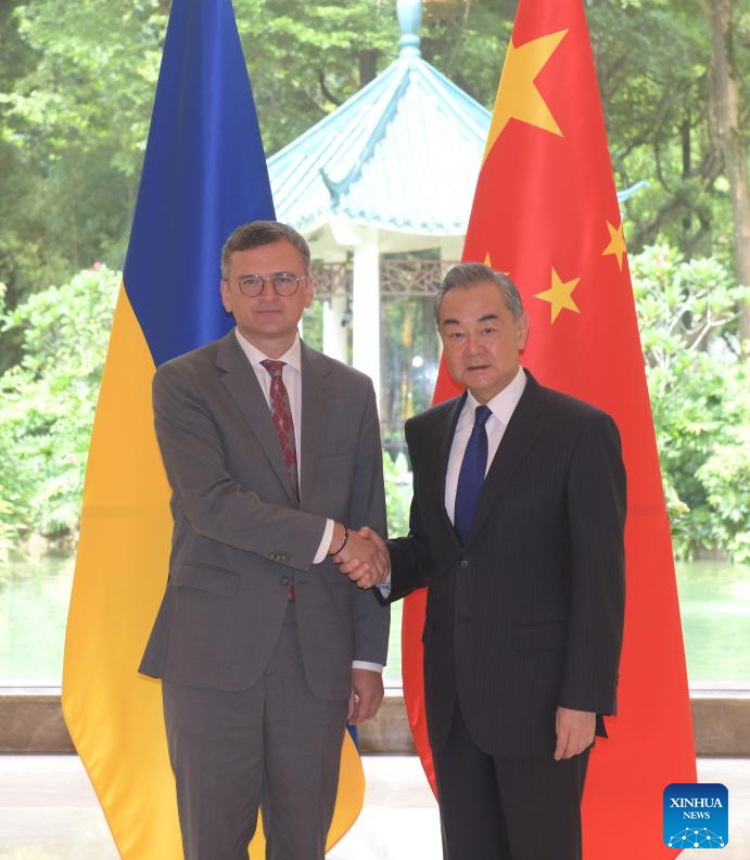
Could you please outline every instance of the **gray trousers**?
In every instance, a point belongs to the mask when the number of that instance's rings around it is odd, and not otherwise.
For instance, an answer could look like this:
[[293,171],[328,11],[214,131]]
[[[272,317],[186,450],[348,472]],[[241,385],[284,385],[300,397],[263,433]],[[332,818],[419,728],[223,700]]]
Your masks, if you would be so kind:
[[249,843],[255,831],[258,809],[262,805],[268,860],[322,860],[335,802],[348,701],[325,701],[312,695],[305,678],[297,632],[294,604],[290,602],[274,654],[261,680],[249,690],[234,692],[216,691],[163,681],[164,710],[170,756],[176,778],[179,815],[186,860],[247,860]]

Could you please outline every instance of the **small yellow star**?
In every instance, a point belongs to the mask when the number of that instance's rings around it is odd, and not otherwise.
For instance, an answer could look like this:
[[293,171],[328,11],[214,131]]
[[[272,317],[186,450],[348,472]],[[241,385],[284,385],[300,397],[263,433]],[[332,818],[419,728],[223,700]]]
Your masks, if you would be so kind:
[[534,295],[537,298],[551,303],[551,323],[554,323],[557,317],[562,309],[567,309],[577,313],[581,313],[572,297],[572,293],[580,281],[579,277],[566,282],[563,282],[554,268],[552,268],[551,283],[551,289]]
[[549,108],[536,87],[534,81],[567,33],[566,29],[530,41],[517,48],[510,40],[498,90],[485,152],[485,158],[509,121],[513,118],[560,136],[562,133]]
[[509,277],[509,272],[502,271],[498,269],[496,269],[492,263],[489,251],[487,253],[484,261],[484,265],[485,265],[502,275]]
[[616,255],[620,271],[622,271],[623,265],[623,257],[627,250],[623,234],[623,224],[616,228],[607,221],[607,226],[610,236],[610,241],[608,246],[602,253],[602,255]]

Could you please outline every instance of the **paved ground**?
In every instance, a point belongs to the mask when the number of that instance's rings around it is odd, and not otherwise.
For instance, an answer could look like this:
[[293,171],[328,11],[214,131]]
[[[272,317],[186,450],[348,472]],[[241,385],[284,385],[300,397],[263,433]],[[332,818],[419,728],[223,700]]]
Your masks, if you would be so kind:
[[[0,756],[0,860],[117,860],[118,856],[82,766],[75,756],[8,756]],[[364,758],[368,787],[365,807],[356,825],[329,855],[330,860],[441,860],[437,808],[417,760],[412,757],[373,756]],[[729,789],[730,830],[729,843],[723,851],[722,860],[748,860],[750,856],[750,759],[715,759],[699,760],[699,778],[705,782],[723,782]],[[633,860],[649,860],[651,855],[643,843],[634,845]],[[682,857],[688,858],[693,852],[685,852]]]

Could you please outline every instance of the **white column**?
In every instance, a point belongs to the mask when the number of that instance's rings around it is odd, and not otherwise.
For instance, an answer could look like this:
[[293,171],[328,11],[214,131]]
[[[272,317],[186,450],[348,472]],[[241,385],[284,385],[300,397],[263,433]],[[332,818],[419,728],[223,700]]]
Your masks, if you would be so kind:
[[[440,244],[441,255],[441,259],[445,261],[457,263],[461,261],[465,236],[452,236],[450,237],[443,237]],[[478,262],[485,262],[483,260]]]
[[353,270],[353,366],[369,375],[373,382],[378,401],[380,396],[380,300],[379,255],[376,230],[371,232],[365,241],[354,249]]
[[348,362],[348,333],[344,318],[347,304],[347,299],[345,295],[335,295],[323,303],[323,351],[326,355],[346,363]]

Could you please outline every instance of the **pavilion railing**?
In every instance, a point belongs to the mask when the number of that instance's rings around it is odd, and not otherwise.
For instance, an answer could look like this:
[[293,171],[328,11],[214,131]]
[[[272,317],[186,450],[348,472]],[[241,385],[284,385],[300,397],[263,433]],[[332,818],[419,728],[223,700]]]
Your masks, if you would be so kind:
[[[445,274],[456,262],[404,255],[382,258],[380,262],[380,274],[381,294],[382,298],[405,297],[432,297]],[[312,267],[317,297],[324,300],[339,296],[351,296],[352,290],[353,269],[351,261],[336,263],[323,263],[314,261]]]

